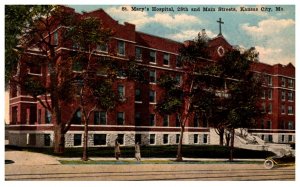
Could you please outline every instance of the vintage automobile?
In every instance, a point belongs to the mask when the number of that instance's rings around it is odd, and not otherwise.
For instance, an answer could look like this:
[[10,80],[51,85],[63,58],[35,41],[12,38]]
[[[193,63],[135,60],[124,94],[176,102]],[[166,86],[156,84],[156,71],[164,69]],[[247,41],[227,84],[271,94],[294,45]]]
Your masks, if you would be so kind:
[[281,156],[274,156],[266,158],[266,160],[264,162],[264,167],[267,169],[271,169],[277,166],[286,166],[295,165],[295,156],[292,154],[291,153]]

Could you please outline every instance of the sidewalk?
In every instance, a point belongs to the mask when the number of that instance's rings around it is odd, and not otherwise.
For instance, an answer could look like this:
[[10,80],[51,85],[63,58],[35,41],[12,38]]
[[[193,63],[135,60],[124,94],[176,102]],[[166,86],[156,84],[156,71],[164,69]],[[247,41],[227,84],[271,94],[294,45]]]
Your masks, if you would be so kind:
[[7,161],[12,164],[17,165],[55,165],[60,164],[60,163],[57,158],[57,157],[52,156],[39,153],[36,153],[24,151],[18,151],[13,150],[9,151],[5,151],[5,161]]

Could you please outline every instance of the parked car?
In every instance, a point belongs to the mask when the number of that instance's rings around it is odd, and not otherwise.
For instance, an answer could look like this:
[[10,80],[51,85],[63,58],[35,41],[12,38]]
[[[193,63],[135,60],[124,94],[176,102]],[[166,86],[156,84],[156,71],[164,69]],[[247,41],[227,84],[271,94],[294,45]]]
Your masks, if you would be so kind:
[[274,156],[266,158],[266,160],[264,162],[264,167],[267,169],[271,169],[277,166],[286,166],[295,165],[295,157],[292,153],[288,153],[288,154],[281,156]]

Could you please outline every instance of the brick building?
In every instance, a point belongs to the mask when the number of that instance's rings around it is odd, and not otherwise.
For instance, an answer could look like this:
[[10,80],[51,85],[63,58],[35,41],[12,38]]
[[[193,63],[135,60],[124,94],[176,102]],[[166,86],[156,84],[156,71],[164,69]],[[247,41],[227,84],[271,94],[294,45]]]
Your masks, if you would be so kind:
[[[89,129],[89,146],[113,146],[115,138],[119,137],[122,145],[133,145],[136,140],[146,145],[178,144],[180,129],[175,115],[162,116],[154,112],[156,103],[162,96],[162,92],[156,82],[161,74],[167,72],[176,74],[176,79],[182,80],[182,71],[180,66],[177,62],[178,50],[182,43],[136,31],[135,25],[129,23],[119,24],[101,9],[81,15],[100,17],[104,26],[114,29],[115,33],[106,46],[99,48],[98,55],[110,55],[107,51],[113,49],[117,53],[112,57],[126,62],[133,56],[139,65],[148,68],[150,82],[146,85],[126,80],[126,78],[120,77],[114,84],[114,88],[127,100],[122,104],[117,106],[115,110],[110,112],[96,111],[92,114]],[[266,117],[262,119],[256,129],[250,129],[249,131],[267,141],[274,142],[293,142],[295,134],[295,68],[291,63],[286,66],[279,64],[273,66],[262,63],[258,63],[251,67],[253,71],[267,75],[269,84],[265,86],[266,90],[261,102],[267,113]],[[50,122],[52,116],[40,104],[18,87],[10,87],[10,114],[9,141],[12,145],[41,147],[52,146],[53,138],[53,127]],[[186,128],[183,139],[183,144],[218,144],[218,137],[213,129],[206,123],[201,121],[196,123],[191,118]],[[225,52],[233,48],[221,34],[210,40],[209,45],[212,58],[208,59],[213,61],[223,56]],[[82,146],[83,130],[83,124],[73,124],[66,135],[66,147]],[[47,68],[26,67],[31,76],[39,77],[47,82]],[[60,26],[53,30],[55,40],[58,44],[57,51],[73,50],[71,46],[59,46],[62,27]],[[79,111],[78,120],[80,121],[81,115]]]

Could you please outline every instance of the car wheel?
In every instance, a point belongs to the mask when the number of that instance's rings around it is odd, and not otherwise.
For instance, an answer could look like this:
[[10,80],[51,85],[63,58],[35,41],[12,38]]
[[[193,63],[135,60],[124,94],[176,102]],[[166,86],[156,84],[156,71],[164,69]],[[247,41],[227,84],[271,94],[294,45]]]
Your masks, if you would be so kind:
[[265,168],[268,169],[272,169],[274,166],[274,162],[271,160],[265,160],[264,165]]

